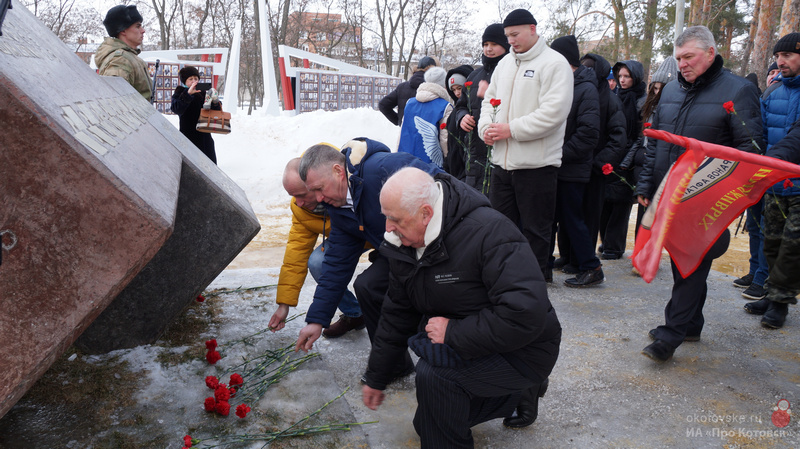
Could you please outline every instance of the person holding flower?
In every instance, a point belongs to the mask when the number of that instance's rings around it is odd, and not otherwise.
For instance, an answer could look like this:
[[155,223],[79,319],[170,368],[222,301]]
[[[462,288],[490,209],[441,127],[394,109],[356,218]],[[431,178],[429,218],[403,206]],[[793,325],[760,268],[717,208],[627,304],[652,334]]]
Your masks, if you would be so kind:
[[[800,178],[794,178],[786,183],[779,183],[769,189],[764,196],[763,223],[763,253],[766,260],[769,276],[765,291],[758,291],[764,295],[763,299],[745,305],[745,310],[750,313],[763,316],[760,324],[766,328],[777,329],[782,327],[788,314],[788,305],[797,303],[796,295],[800,293],[800,285],[797,274],[800,267],[800,225]],[[762,96],[761,107],[767,156],[776,156],[773,148],[787,136],[791,127],[800,117],[800,50],[800,33],[791,33],[782,37],[774,46],[774,54],[781,78],[767,89]],[[741,115],[738,104],[734,102],[733,107],[736,114]]]
[[[723,68],[723,59],[717,52],[712,33],[704,26],[688,27],[676,40],[674,53],[679,71],[677,82],[670,82],[664,87],[652,121],[652,128],[712,143],[729,146],[747,152],[757,153],[759,146],[763,148],[761,115],[757,89],[753,84]],[[703,309],[707,292],[706,282],[713,259],[722,255],[727,249],[730,239],[730,232],[725,230],[709,250],[696,270],[684,279],[675,264],[671,263],[674,282],[671,297],[665,309],[665,323],[648,333],[655,341],[643,349],[643,354],[658,362],[664,362],[672,357],[677,347],[685,341],[698,341],[704,325]],[[639,203],[648,207],[672,164],[683,153],[684,148],[661,140],[649,139],[644,167],[637,186]],[[723,104],[729,101],[736,105],[738,118],[727,112]]]
[[418,87],[415,97],[408,100],[405,106],[398,146],[398,151],[409,153],[427,163],[433,163],[442,168],[447,151],[448,132],[446,128],[446,123],[453,109],[452,102],[446,87],[446,71],[439,67],[433,67],[425,73],[424,78],[425,82]]
[[[448,173],[460,180],[464,181],[466,174],[466,158],[467,133],[458,126],[455,113],[451,113],[448,118],[446,124],[446,130],[449,136],[447,143],[447,149],[443,165],[443,169]],[[448,71],[446,79],[447,81],[448,92],[454,103],[458,102],[461,96],[466,94],[469,91],[465,85],[467,78],[475,69],[469,65],[462,65]]]
[[[493,146],[491,157],[492,168],[489,196],[492,206],[517,224],[529,242],[545,280],[552,281],[552,268],[548,268],[552,229],[555,213],[557,177],[561,161],[567,117],[572,103],[573,91],[572,70],[565,58],[549,47],[536,32],[537,22],[529,10],[517,9],[508,14],[502,25],[512,51],[498,63],[484,96],[477,128],[479,137],[488,145]],[[503,103],[497,109],[490,102],[496,98]]]
[[484,96],[480,86],[487,86],[498,64],[507,54],[510,47],[501,23],[488,25],[482,36],[482,66],[474,71],[468,76],[464,86],[464,92],[455,105],[454,111],[452,115],[460,130],[468,134],[463,141],[464,147],[462,151],[463,155],[462,161],[464,174],[463,179],[457,175],[458,171],[454,166],[459,155],[451,152],[447,156],[453,160],[445,170],[452,174],[477,190],[482,191],[484,167],[487,163],[487,146],[479,136],[476,126],[481,115],[481,106]]

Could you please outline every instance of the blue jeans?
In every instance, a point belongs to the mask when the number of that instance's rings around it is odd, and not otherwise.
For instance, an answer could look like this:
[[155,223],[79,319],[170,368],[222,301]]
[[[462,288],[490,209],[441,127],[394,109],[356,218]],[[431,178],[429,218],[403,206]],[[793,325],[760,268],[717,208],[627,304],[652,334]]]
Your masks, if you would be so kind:
[[753,283],[758,285],[763,286],[768,276],[768,265],[764,254],[763,219],[764,198],[762,200],[747,209],[747,213],[745,225],[749,235],[749,246],[750,252],[749,267],[749,273],[754,275]]
[[[349,289],[345,291],[338,305],[339,310],[346,316],[352,318],[360,317],[362,314],[359,304],[354,294]],[[308,271],[317,282],[321,274],[321,270],[324,257],[324,249],[327,243],[328,242],[323,242],[323,244],[317,247],[312,253],[308,260]]]

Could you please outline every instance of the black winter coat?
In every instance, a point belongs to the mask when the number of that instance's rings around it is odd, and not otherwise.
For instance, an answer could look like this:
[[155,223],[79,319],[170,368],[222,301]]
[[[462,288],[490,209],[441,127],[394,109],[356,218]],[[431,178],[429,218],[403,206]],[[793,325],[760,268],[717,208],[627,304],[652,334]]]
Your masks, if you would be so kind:
[[515,224],[494,209],[483,195],[446,174],[438,174],[434,178],[441,183],[443,194],[442,227],[440,235],[428,246],[420,259],[416,260],[416,249],[404,246],[398,247],[384,241],[379,249],[390,263],[390,285],[374,340],[366,374],[367,386],[383,390],[391,379],[393,367],[406,351],[408,338],[416,334],[421,323],[431,317],[442,316],[450,319],[444,341],[464,360],[500,353],[523,375],[538,383],[549,375],[558,356],[561,328],[555,312],[548,298],[546,285],[527,241]]
[[[398,126],[401,124],[405,105],[408,100],[415,97],[417,89],[424,81],[424,71],[420,70],[413,74],[409,80],[399,84],[395,89],[379,101],[378,106],[379,109],[389,121]],[[395,107],[398,110],[395,112]]]
[[[464,147],[468,141],[467,133],[458,126],[459,124],[455,113],[451,113],[448,118],[446,125],[448,133],[448,139],[447,144],[448,150],[444,160],[443,169],[448,173],[461,181],[465,181],[466,177],[466,152]],[[466,79],[474,70],[473,66],[463,65],[455,68],[447,72],[446,80],[449,80],[452,75],[457,73],[463,75]],[[448,86],[448,93],[455,103],[459,100]],[[467,89],[462,87],[462,97],[466,95]]]
[[[480,191],[483,187],[485,168],[487,161],[487,146],[478,135],[477,124],[480,118],[483,98],[477,97],[480,81],[490,82],[493,71],[502,56],[492,59],[484,57],[484,66],[475,69],[467,78],[467,82],[473,82],[470,88],[465,87],[462,95],[456,103],[450,118],[454,118],[454,124],[460,129],[461,120],[467,115],[473,115],[476,125],[471,133],[471,137],[465,136],[464,144],[470,146],[470,159],[468,164],[464,156],[461,161],[465,166],[465,177],[464,182]],[[458,162],[452,161],[451,167]]]
[[588,183],[591,173],[594,154],[600,134],[599,100],[596,75],[593,69],[580,65],[574,71],[574,91],[571,109],[567,119],[561,164],[558,174],[558,180],[567,182]]
[[179,130],[185,136],[199,149],[216,164],[215,145],[210,133],[197,132],[196,128],[198,121],[205,99],[205,93],[197,93],[193,95],[188,95],[188,88],[182,86],[178,86],[173,93],[171,103],[171,109],[175,114],[179,115]]
[[[712,143],[729,146],[743,151],[757,153],[753,140],[764,149],[761,113],[757,89],[753,84],[723,68],[723,60],[718,54],[711,67],[690,85],[679,72],[677,82],[669,82],[664,88],[652,122],[652,128]],[[657,139],[648,139],[645,162],[637,187],[638,194],[651,199],[671,166],[686,149]],[[733,101],[737,115],[729,114],[722,105],[728,101]]]
[[607,78],[611,69],[610,65],[606,59],[599,55],[589,53],[583,58],[589,58],[595,61],[594,71],[597,78],[600,126],[600,136],[594,153],[593,168],[593,173],[602,176],[602,166],[608,163],[617,168],[624,156],[627,145],[625,119],[620,100],[611,90],[608,85]]

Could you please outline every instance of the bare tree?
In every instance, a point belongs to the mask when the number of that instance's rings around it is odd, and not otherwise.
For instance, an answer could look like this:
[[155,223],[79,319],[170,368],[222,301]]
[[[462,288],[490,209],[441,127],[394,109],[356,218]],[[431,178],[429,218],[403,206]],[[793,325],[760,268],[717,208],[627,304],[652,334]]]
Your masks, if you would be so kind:
[[771,50],[774,40],[775,31],[778,21],[778,13],[782,3],[778,0],[761,0],[758,28],[754,42],[753,57],[753,66],[752,70],[758,73],[765,73],[772,55]]
[[152,0],[152,3],[155,15],[158,22],[161,40],[160,47],[163,51],[171,48],[172,29],[174,20],[177,12],[180,0],[172,0],[168,2],[168,0]]

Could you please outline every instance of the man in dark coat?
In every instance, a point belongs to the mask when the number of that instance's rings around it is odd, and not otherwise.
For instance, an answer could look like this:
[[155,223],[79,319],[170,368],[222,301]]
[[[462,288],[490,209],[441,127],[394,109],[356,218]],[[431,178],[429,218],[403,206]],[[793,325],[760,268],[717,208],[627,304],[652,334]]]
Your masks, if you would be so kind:
[[432,176],[414,168],[401,169],[388,180],[381,192],[381,207],[386,216],[386,238],[379,251],[389,260],[389,289],[370,356],[363,392],[364,404],[375,410],[385,398],[383,392],[392,377],[391,367],[397,364],[409,346],[420,356],[416,377],[418,406],[414,421],[423,448],[472,448],[473,444],[470,426],[504,416],[504,424],[510,427],[522,427],[532,424],[538,412],[538,398],[544,394],[547,379],[557,359],[561,336],[561,327],[547,295],[546,285],[539,270],[531,269],[537,262],[526,239],[514,223],[492,208],[488,200],[478,192],[446,174]]
[[[675,54],[679,70],[677,82],[670,82],[664,88],[652,122],[652,128],[704,141],[732,147],[748,152],[758,152],[755,143],[763,149],[762,124],[757,88],[750,82],[723,69],[723,59],[717,54],[712,33],[704,26],[688,27],[675,41]],[[683,341],[698,341],[704,324],[702,310],[706,299],[707,287],[706,281],[714,258],[721,256],[727,248],[731,234],[726,230],[716,241],[695,271],[686,278],[682,277],[675,264],[671,263],[674,281],[671,298],[665,310],[666,323],[650,331],[650,336],[656,340],[643,350],[643,354],[659,362],[667,361]],[[645,164],[637,186],[640,203],[648,207],[669,168],[686,149],[657,139],[649,139]],[[737,115],[729,114],[723,106],[728,100],[734,103]]]
[[424,56],[419,61],[416,69],[409,80],[401,83],[391,92],[384,97],[379,102],[378,107],[387,119],[395,125],[400,126],[402,122],[405,105],[408,100],[415,97],[417,89],[424,81],[424,74],[429,68],[437,65],[435,60],[432,57]]
[[568,35],[555,39],[551,44],[551,48],[562,54],[567,60],[572,68],[574,79],[574,93],[565,133],[561,166],[558,172],[558,179],[556,199],[556,219],[553,226],[553,235],[550,246],[550,263],[552,263],[556,240],[556,233],[560,230],[568,235],[571,243],[571,250],[576,256],[574,263],[578,271],[576,277],[565,280],[565,285],[569,287],[586,287],[599,284],[604,281],[604,274],[599,260],[595,254],[584,218],[583,202],[585,187],[590,178],[594,153],[599,137],[599,100],[596,75],[592,69],[580,64],[578,44],[574,35]]
[[463,150],[459,153],[450,151],[446,162],[452,173],[459,173],[454,167],[458,163],[463,165],[464,177],[456,176],[478,190],[486,193],[484,177],[487,161],[487,145],[479,138],[476,126],[480,116],[483,97],[481,89],[481,83],[488,85],[495,68],[501,59],[507,54],[510,47],[506,38],[502,24],[497,23],[488,26],[482,36],[483,53],[482,58],[482,66],[471,73],[467,78],[468,85],[455,105],[454,111],[451,116],[459,129],[470,134],[462,141],[469,149],[469,161]]
[[[323,327],[328,327],[354,273],[366,243],[378,248],[383,240],[385,218],[380,209],[379,192],[388,177],[402,167],[413,166],[430,173],[442,171],[433,164],[426,164],[408,153],[392,152],[380,142],[364,138],[357,138],[345,144],[341,152],[328,145],[315,145],[305,151],[298,171],[308,190],[314,193],[318,202],[325,203],[331,222],[331,229],[327,242],[329,248],[326,252],[312,303],[306,315],[307,325],[301,330],[296,348],[307,352],[320,336]],[[384,257],[374,252],[370,257],[372,264],[355,279],[354,289],[365,320],[370,339],[374,337],[384,296],[388,287],[388,263]],[[396,378],[408,374],[414,369],[407,353],[392,370]]]
[[[610,164],[615,167],[619,165],[625,153],[626,143],[626,133],[625,120],[620,99],[610,90],[607,79],[612,68],[607,60],[599,55],[590,53],[581,58],[581,64],[594,69],[598,84],[600,131],[598,142],[595,148],[592,163],[592,169],[589,181],[585,186],[583,208],[586,225],[593,249],[597,247],[597,240],[600,227],[600,219],[605,196],[606,175],[602,173],[602,167],[606,164]],[[566,274],[578,274],[577,259],[572,252],[569,237],[563,232],[558,233],[559,258],[555,260],[554,268],[561,268]]]

